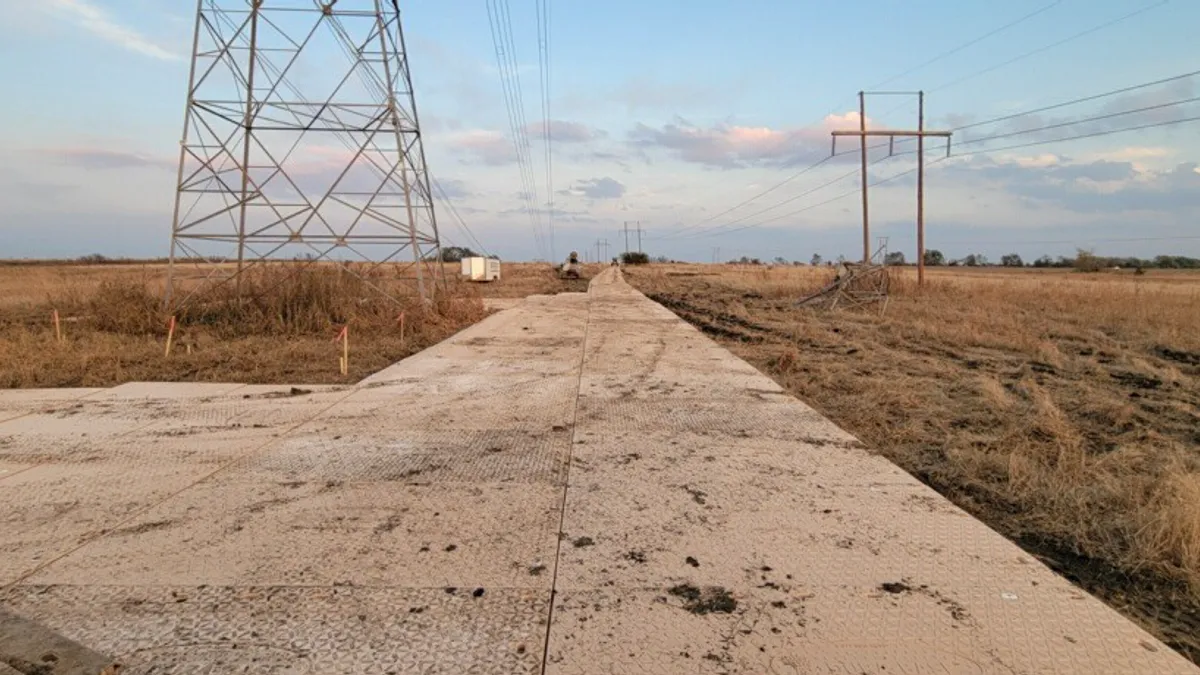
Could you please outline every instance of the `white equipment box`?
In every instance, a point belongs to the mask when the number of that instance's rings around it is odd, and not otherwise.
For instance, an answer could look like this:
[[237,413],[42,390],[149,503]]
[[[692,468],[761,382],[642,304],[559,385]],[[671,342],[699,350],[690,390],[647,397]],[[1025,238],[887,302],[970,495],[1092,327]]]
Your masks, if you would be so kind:
[[469,257],[461,259],[461,272],[462,276],[472,281],[493,281],[500,279],[500,261],[492,258],[476,257]]

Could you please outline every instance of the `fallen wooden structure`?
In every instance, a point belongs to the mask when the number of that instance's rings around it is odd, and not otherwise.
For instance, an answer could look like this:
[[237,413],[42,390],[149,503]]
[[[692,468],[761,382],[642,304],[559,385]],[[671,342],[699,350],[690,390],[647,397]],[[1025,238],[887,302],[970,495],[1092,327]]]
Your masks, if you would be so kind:
[[890,278],[887,267],[883,265],[852,263],[841,263],[838,268],[838,273],[834,280],[818,291],[798,301],[796,306],[806,306],[823,308],[831,310],[841,307],[849,308],[875,304],[880,304],[880,314],[885,313],[889,298]]

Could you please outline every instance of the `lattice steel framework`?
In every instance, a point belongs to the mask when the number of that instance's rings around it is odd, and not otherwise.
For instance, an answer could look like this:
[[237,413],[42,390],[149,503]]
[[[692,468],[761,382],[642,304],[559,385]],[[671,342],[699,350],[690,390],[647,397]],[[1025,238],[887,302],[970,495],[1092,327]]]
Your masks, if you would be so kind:
[[[182,303],[207,284],[236,282],[252,267],[279,260],[329,261],[350,270],[397,262],[406,269],[396,276],[412,280],[423,297],[429,297],[443,277],[437,224],[397,0],[198,0],[193,51],[172,230],[168,302]],[[184,262],[203,267],[202,278],[182,273]]]

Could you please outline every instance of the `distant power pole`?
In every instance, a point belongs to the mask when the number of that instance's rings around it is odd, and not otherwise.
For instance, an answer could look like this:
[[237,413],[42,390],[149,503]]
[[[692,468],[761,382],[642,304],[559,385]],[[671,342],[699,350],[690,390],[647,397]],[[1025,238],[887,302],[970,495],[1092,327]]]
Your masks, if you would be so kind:
[[712,247],[712,263],[715,264],[719,261],[720,255],[720,247]]
[[[918,283],[923,285],[924,275],[924,138],[929,137],[947,137],[947,157],[950,151],[951,131],[927,131],[924,126],[924,91],[910,92],[887,91],[875,92],[859,91],[860,111],[860,124],[858,130],[833,130],[834,151],[836,155],[836,137],[841,136],[858,136],[860,140],[861,154],[861,169],[863,217],[863,264],[869,263],[871,258],[869,227],[867,155],[867,138],[877,136],[888,137],[890,142],[889,152],[893,151],[895,137],[916,137],[918,144],[918,183],[917,187]],[[917,95],[919,102],[919,125],[917,130],[881,130],[867,131],[866,126],[865,95]]]
[[597,262],[604,262],[608,260],[608,250],[609,242],[605,239],[599,239],[596,241],[597,257]]
[[623,228],[625,243],[625,253],[628,254],[629,252],[629,222],[625,220],[623,224]]
[[642,254],[642,235],[643,231],[640,224],[640,221],[637,221],[637,230],[638,252]]

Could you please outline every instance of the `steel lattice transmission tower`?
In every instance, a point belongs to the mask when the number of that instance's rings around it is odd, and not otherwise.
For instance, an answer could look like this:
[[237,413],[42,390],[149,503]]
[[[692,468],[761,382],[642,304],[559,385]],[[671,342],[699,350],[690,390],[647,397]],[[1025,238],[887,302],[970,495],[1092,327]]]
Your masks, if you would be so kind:
[[[325,261],[356,272],[385,263],[399,263],[406,268],[397,276],[413,280],[424,298],[443,280],[437,225],[397,0],[198,0],[192,61],[173,220],[168,301],[182,302],[208,283],[237,283],[250,268],[281,260]],[[185,262],[203,268],[202,282],[182,271]]]

